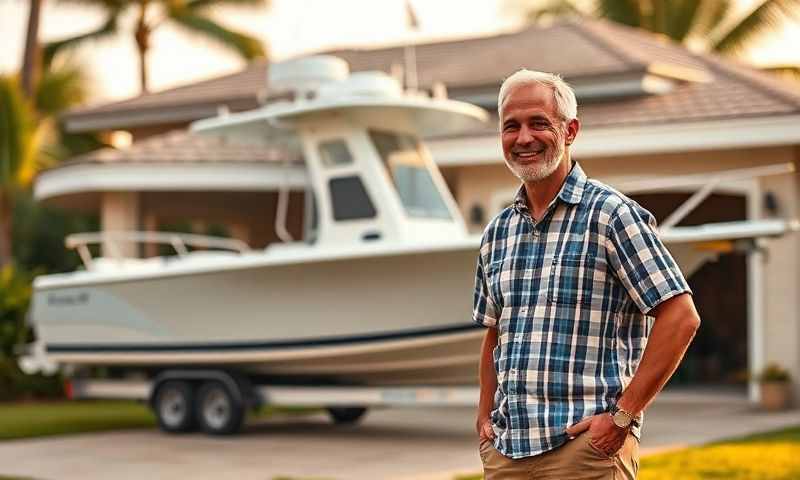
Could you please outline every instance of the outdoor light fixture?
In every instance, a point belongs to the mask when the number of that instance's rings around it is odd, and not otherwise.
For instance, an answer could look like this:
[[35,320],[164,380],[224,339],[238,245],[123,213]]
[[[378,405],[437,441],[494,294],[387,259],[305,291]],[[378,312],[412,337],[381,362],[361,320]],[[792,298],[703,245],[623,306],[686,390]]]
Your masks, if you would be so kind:
[[771,191],[767,191],[764,195],[763,200],[763,204],[765,209],[770,216],[778,216],[780,212],[780,207],[779,202],[775,193]]
[[110,142],[113,147],[119,149],[127,149],[132,145],[133,141],[133,136],[130,132],[123,130],[115,130],[110,135]]
[[483,225],[485,218],[485,214],[484,210],[482,206],[478,204],[474,204],[474,205],[470,207],[469,214],[469,219],[472,224],[477,225]]

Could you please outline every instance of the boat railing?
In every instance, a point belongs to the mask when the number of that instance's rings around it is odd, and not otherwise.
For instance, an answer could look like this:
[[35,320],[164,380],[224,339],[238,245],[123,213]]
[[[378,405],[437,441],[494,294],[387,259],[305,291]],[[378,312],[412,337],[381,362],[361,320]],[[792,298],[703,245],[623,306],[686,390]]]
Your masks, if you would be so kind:
[[118,245],[128,243],[137,244],[157,244],[170,245],[178,256],[182,257],[190,254],[189,247],[225,250],[243,253],[250,251],[249,246],[242,240],[194,234],[146,231],[109,231],[72,234],[66,237],[65,242],[66,247],[77,251],[86,269],[91,269],[93,262],[93,257],[89,249],[90,245],[101,244],[111,257],[120,261],[128,258],[122,252]]

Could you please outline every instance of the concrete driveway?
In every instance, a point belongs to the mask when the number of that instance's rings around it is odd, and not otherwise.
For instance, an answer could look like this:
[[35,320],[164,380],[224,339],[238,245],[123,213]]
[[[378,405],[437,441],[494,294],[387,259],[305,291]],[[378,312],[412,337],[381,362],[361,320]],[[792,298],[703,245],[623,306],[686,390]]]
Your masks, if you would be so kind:
[[[14,475],[46,479],[140,479],[144,478],[239,479],[271,479],[278,477],[355,480],[452,480],[456,474],[481,471],[473,431],[473,409],[452,408],[429,410],[373,410],[362,424],[354,427],[333,426],[325,416],[274,419],[249,425],[241,435],[231,438],[213,438],[200,434],[173,436],[150,430],[78,435],[0,443],[0,475]],[[642,454],[800,424],[800,411],[769,414],[753,410],[740,393],[707,393],[695,392],[664,392],[646,414]]]

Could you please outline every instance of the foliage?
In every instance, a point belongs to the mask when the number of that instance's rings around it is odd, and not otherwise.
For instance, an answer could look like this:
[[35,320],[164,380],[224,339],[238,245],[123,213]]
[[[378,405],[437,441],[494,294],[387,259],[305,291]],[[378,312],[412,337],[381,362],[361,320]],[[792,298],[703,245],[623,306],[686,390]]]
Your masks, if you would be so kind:
[[[90,432],[152,427],[156,425],[155,417],[150,409],[144,403],[132,401],[111,401],[75,400],[65,401],[17,403],[0,404],[0,441],[5,440]],[[258,419],[268,418],[277,415],[298,415],[319,414],[319,409],[264,407],[254,417]]]
[[14,255],[18,265],[37,274],[75,271],[81,264],[79,256],[65,247],[64,238],[70,234],[91,231],[100,231],[99,215],[65,211],[39,203],[29,196],[19,199],[14,212],[14,230],[13,243],[15,248]]
[[790,381],[790,376],[788,371],[775,363],[769,363],[758,376],[758,380],[763,383],[770,382],[775,382],[784,383]]
[[148,89],[148,77],[145,57],[151,46],[151,34],[163,24],[171,24],[189,33],[211,41],[247,60],[266,57],[265,50],[258,39],[225,26],[214,19],[214,7],[222,6],[267,7],[269,0],[60,0],[66,3],[78,3],[84,6],[89,5],[97,7],[102,11],[105,18],[102,24],[95,30],[46,44],[44,50],[44,61],[47,66],[62,52],[68,51],[82,44],[115,36],[121,33],[122,20],[128,13],[135,12],[137,19],[132,36],[137,48],[140,60],[140,86],[145,93]]
[[[31,283],[34,276],[46,272],[72,270],[78,262],[75,255],[67,255],[62,238],[71,231],[86,230],[83,226],[96,224],[92,218],[66,214],[35,204],[29,190],[32,179],[39,170],[86,148],[90,148],[100,143],[90,136],[73,136],[61,135],[55,118],[60,111],[84,100],[86,96],[85,79],[79,68],[74,65],[53,66],[42,74],[31,99],[24,98],[15,76],[0,76],[0,247],[0,370],[0,398],[4,399],[61,395],[62,388],[59,377],[27,376],[20,372],[16,364],[17,347],[30,341],[30,332],[25,320],[31,293]],[[62,142],[67,137],[71,142]]]
[[49,163],[41,148],[51,125],[39,119],[33,103],[24,98],[16,77],[4,75],[0,77],[0,188],[5,196],[9,198],[16,193],[28,186],[38,168]]
[[7,404],[0,407],[0,440],[86,432],[148,427],[156,426],[155,418],[145,404],[128,401],[73,401],[75,402],[30,403]]
[[31,276],[26,272],[22,271],[10,263],[0,268],[0,358],[11,358],[14,353],[14,346],[21,343],[24,332],[24,313],[27,309],[31,293]]
[[661,34],[681,43],[699,42],[709,50],[732,54],[739,52],[768,31],[775,31],[786,21],[795,22],[800,21],[800,0],[760,0],[744,15],[734,17],[736,2],[729,0],[554,0],[545,3],[517,0],[532,21],[551,16],[586,16],[604,18],[619,23]]
[[800,428],[795,427],[783,430],[676,452],[643,458],[639,479],[644,480],[659,480],[674,479],[697,480],[711,478],[722,478],[736,480],[787,480],[800,478]]

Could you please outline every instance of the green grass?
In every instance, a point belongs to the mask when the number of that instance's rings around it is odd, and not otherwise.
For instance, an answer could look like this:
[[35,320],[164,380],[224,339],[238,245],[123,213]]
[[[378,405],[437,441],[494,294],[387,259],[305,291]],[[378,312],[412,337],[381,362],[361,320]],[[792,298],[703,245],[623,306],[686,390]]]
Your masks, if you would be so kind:
[[[19,403],[0,403],[0,441],[5,440],[57,435],[138,428],[154,428],[157,423],[155,417],[145,404],[132,401],[66,401]],[[261,408],[254,418],[265,418],[279,413],[285,415],[303,415],[320,411],[319,409],[297,408],[268,408]]]
[[[642,458],[638,480],[704,480],[715,479],[738,480],[791,480],[800,479],[800,426],[781,430],[682,450],[674,452],[655,455]],[[459,476],[454,480],[482,480],[482,475]]]
[[787,429],[719,443],[643,458],[639,480],[696,480],[705,479],[754,480],[791,480],[800,478],[800,426]]
[[128,401],[61,401],[57,402],[11,403],[0,404],[0,440],[26,438],[53,435],[135,428],[152,427],[156,425],[155,418],[145,404]]

